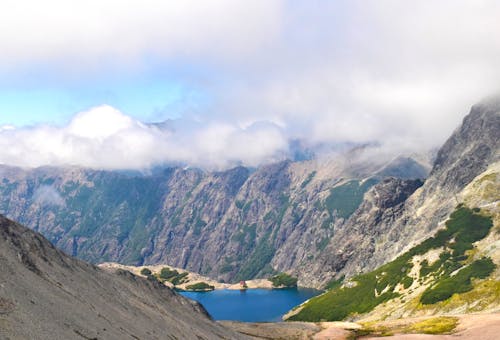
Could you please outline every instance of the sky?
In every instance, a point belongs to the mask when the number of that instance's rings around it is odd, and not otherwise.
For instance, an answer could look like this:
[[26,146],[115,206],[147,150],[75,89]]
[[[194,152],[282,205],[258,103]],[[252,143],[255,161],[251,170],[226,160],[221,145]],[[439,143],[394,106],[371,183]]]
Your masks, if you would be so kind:
[[[418,1],[374,0],[325,1],[271,0],[236,1],[228,0],[198,1],[121,0],[47,1],[3,0],[0,5],[0,163],[31,167],[46,165],[74,165],[108,169],[142,169],[157,165],[174,163],[220,169],[240,164],[254,166],[283,159],[290,155],[290,141],[298,139],[309,146],[349,143],[375,143],[395,152],[415,152],[439,146],[460,123],[473,104],[500,91],[500,2],[492,0],[422,0]],[[148,124],[165,121],[163,126]]]

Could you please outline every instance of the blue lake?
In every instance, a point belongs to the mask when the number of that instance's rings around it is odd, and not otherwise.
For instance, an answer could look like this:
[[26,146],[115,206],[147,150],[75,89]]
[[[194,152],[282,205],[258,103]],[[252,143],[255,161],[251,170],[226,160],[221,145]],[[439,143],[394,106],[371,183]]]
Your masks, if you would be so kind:
[[209,292],[179,292],[183,295],[199,302],[203,305],[215,320],[232,320],[250,322],[261,322],[280,321],[283,315],[295,306],[300,304],[306,300],[321,293],[319,290],[298,288],[300,289],[250,289],[241,291],[239,290],[216,290]]

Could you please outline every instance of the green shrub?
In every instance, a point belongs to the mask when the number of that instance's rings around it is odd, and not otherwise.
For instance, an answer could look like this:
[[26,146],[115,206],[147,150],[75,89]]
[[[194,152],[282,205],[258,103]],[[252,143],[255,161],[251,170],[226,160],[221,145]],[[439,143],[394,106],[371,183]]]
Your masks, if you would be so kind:
[[151,270],[147,268],[143,268],[140,273],[145,276],[151,276],[152,274]]
[[163,267],[165,268],[162,268],[159,274],[159,278],[160,278],[164,280],[169,280],[176,276],[180,275],[179,274],[177,270],[172,270],[169,268],[167,267]]
[[162,268],[159,274],[159,278],[164,281],[168,281],[175,285],[181,284],[187,282],[187,280],[188,272],[179,273],[177,270],[172,270],[167,267],[163,267],[165,268]]
[[285,273],[280,273],[268,279],[270,281],[271,281],[274,287],[282,287],[282,286],[291,288],[292,287],[296,287],[297,285],[297,278],[291,276]]
[[435,285],[427,289],[422,295],[420,301],[424,304],[433,304],[437,302],[446,300],[456,293],[463,293],[472,290],[473,286],[471,280],[474,278],[486,278],[492,273],[495,268],[495,265],[490,258],[484,258],[475,261],[468,266],[462,269],[453,276],[442,279]]
[[194,284],[186,286],[187,291],[188,290],[195,291],[201,291],[214,290],[215,288],[215,287],[204,282],[199,282]]

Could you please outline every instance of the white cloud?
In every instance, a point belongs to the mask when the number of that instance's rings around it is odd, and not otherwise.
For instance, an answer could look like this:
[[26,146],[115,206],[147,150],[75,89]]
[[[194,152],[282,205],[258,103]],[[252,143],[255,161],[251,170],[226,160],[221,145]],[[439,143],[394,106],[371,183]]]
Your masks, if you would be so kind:
[[65,201],[57,190],[51,186],[47,185],[40,185],[35,191],[33,195],[33,201],[40,205],[46,205],[65,206]]
[[[133,120],[110,108],[99,108],[108,112],[109,122],[87,112],[64,128],[38,127],[30,130],[0,131],[0,161],[28,165],[71,163],[99,167],[141,167],[166,161],[175,161],[197,165],[223,166],[240,162],[252,165],[282,157],[287,139],[299,137],[310,143],[361,142],[378,141],[393,148],[416,149],[437,146],[447,138],[475,102],[500,90],[500,2],[493,0],[423,0],[410,2],[394,0],[298,1],[273,0],[239,1],[223,0],[204,2],[193,0],[178,1],[130,0],[49,1],[5,0],[0,6],[0,74],[12,76],[42,67],[55,78],[75,83],[122,73],[140,75],[147,69],[176,71],[184,81],[207,96],[211,105],[177,123],[175,133],[160,131]],[[10,144],[6,136],[15,136],[16,145]],[[264,121],[273,123],[266,126],[255,124]],[[33,157],[24,157],[23,151]]]
[[217,0],[208,2],[192,0],[174,1],[150,0],[79,0],[70,2],[62,0],[33,1],[29,0],[3,0],[0,5],[0,48],[3,52],[0,58],[2,67],[19,67],[33,63],[49,63],[82,75],[104,63],[108,67],[123,63],[129,67],[146,55],[167,58],[175,57],[190,58],[198,56],[230,59],[253,53],[271,40],[279,28],[279,18],[282,1],[270,0],[257,0],[243,3],[229,0]]
[[77,114],[67,126],[60,127],[46,126],[0,130],[0,163],[28,167],[35,167],[45,165],[72,165],[104,169],[144,169],[156,165],[171,163],[181,163],[213,169],[225,168],[239,164],[253,166],[282,159],[286,155],[287,147],[286,138],[280,129],[270,124],[254,124],[246,128],[241,128],[226,123],[214,122],[192,125],[187,129],[180,128],[162,129],[153,125],[146,125],[131,118],[111,107],[104,105]]

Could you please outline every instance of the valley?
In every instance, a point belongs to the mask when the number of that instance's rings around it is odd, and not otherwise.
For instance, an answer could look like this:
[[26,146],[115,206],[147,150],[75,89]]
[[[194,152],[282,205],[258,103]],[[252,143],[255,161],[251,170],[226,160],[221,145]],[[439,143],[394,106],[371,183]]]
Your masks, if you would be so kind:
[[[240,167],[220,172],[178,167],[154,169],[149,173],[106,171],[73,167],[24,169],[8,166],[0,166],[0,213],[26,224],[30,230],[2,216],[2,274],[1,303],[0,324],[7,333],[29,338],[35,328],[22,329],[28,321],[48,337],[51,327],[64,336],[118,338],[124,334],[140,338],[160,338],[165,322],[171,326],[172,337],[204,334],[202,338],[278,338],[285,333],[290,338],[338,339],[379,335],[436,333],[468,338],[478,337],[479,331],[472,321],[483,322],[485,334],[493,334],[497,330],[500,301],[500,101],[491,99],[476,105],[437,153],[430,169],[422,162],[403,156],[367,161],[367,153],[374,151],[368,146],[356,147],[327,160],[285,161],[253,169]],[[230,298],[247,285],[249,298],[273,287],[272,277],[279,281],[326,290],[321,295],[303,297],[284,317],[287,322],[261,323],[214,322],[202,306],[177,294],[172,288],[190,291],[182,294],[203,300],[221,293]],[[48,309],[55,320],[66,320],[63,329],[39,313],[41,308]],[[250,321],[275,321],[284,310],[266,319],[244,319]],[[69,310],[77,314],[86,322],[62,315]],[[111,309],[120,311],[112,321],[108,320]],[[129,325],[130,313],[140,321]],[[97,267],[74,258],[102,264]],[[179,318],[168,316],[172,307]],[[225,305],[215,299],[217,307]]]

